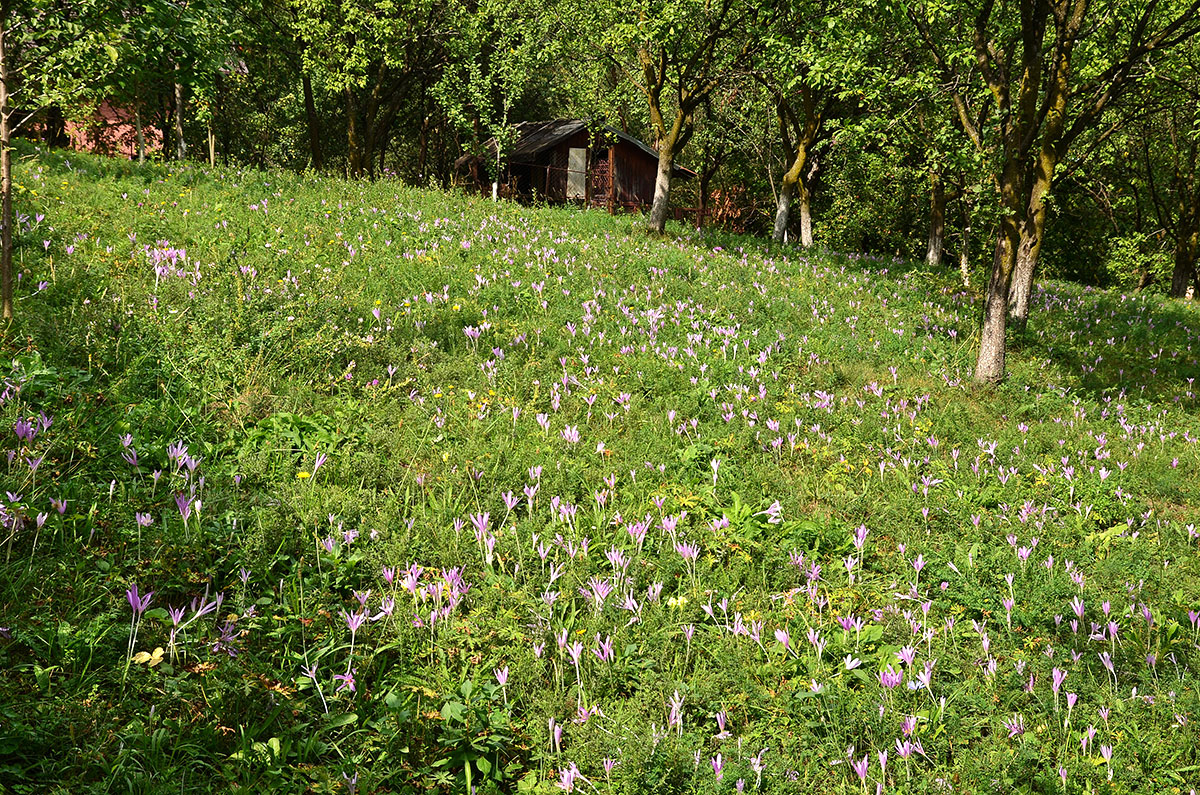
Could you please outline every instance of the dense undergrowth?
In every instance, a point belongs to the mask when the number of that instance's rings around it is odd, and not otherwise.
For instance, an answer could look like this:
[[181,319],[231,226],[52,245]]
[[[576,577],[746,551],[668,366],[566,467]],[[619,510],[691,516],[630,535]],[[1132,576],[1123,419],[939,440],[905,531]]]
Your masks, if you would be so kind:
[[645,237],[628,216],[511,206],[404,187],[284,173],[135,165],[76,154],[23,152],[18,168],[18,318],[3,338],[0,591],[0,792],[410,791],[883,792],[1186,792],[1200,777],[1197,695],[1200,311],[1188,304],[1047,283],[1039,289],[1029,332],[1012,340],[1009,382],[994,391],[970,388],[978,303],[952,273],[851,256],[765,249],[757,241],[683,232],[665,241]]

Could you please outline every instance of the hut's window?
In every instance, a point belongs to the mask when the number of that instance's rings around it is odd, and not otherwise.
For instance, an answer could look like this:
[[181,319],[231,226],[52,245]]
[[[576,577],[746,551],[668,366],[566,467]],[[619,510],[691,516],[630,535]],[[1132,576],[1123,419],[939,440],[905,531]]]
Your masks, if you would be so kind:
[[567,182],[567,199],[586,199],[586,148],[569,148]]

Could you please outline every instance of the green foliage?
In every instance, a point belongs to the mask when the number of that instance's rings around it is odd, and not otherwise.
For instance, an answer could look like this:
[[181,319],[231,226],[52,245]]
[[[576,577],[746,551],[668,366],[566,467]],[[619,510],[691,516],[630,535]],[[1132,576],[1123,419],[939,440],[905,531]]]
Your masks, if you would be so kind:
[[529,105],[530,94],[554,90],[545,79],[549,67],[562,57],[563,42],[556,34],[562,11],[552,4],[532,3],[521,0],[491,0],[473,7],[453,6],[456,17],[451,23],[459,33],[448,43],[449,59],[433,89],[433,94],[449,118],[465,135],[472,136],[476,153],[486,155],[480,148],[483,142],[476,137],[482,132],[499,144],[493,156],[502,164],[515,142],[514,113]]
[[[100,98],[92,92],[117,65],[120,57],[117,47],[128,28],[126,20],[110,5],[96,0],[74,0],[65,3],[48,0],[14,0],[5,6],[4,36],[4,58],[9,80],[8,90],[10,107],[5,109],[5,114],[13,114],[13,107],[19,107],[23,114],[35,114],[53,104],[71,110]],[[19,119],[13,118],[9,124],[16,124]]]

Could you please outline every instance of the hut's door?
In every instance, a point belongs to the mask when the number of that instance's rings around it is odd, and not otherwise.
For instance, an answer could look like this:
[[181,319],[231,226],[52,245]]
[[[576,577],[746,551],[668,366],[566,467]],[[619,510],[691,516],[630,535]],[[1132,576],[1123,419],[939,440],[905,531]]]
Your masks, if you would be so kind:
[[612,204],[611,164],[609,155],[606,153],[595,160],[589,177],[590,185],[590,203],[594,205],[608,205],[611,210]]
[[586,199],[586,184],[587,150],[583,148],[577,148],[571,147],[568,154],[567,189],[566,196],[567,200],[580,199]]

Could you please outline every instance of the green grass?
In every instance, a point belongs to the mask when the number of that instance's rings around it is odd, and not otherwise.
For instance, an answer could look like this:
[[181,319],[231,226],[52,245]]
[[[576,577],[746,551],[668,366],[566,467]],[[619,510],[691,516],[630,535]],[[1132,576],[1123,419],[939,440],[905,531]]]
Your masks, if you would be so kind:
[[[18,320],[5,331],[0,605],[0,792],[300,792],[369,792],[562,791],[559,786],[621,792],[773,792],[1060,791],[1077,792],[1186,792],[1200,776],[1195,746],[1198,583],[1200,311],[1193,305],[1051,283],[1039,287],[1028,333],[1011,340],[1009,381],[992,391],[970,388],[979,302],[947,272],[853,255],[768,249],[758,240],[677,230],[661,241],[641,234],[634,216],[518,207],[385,182],[355,183],[302,174],[134,165],[72,153],[22,151],[17,172]],[[136,625],[126,589],[154,595]],[[846,754],[869,763],[863,784]],[[883,687],[889,669],[904,672],[898,688]]]

